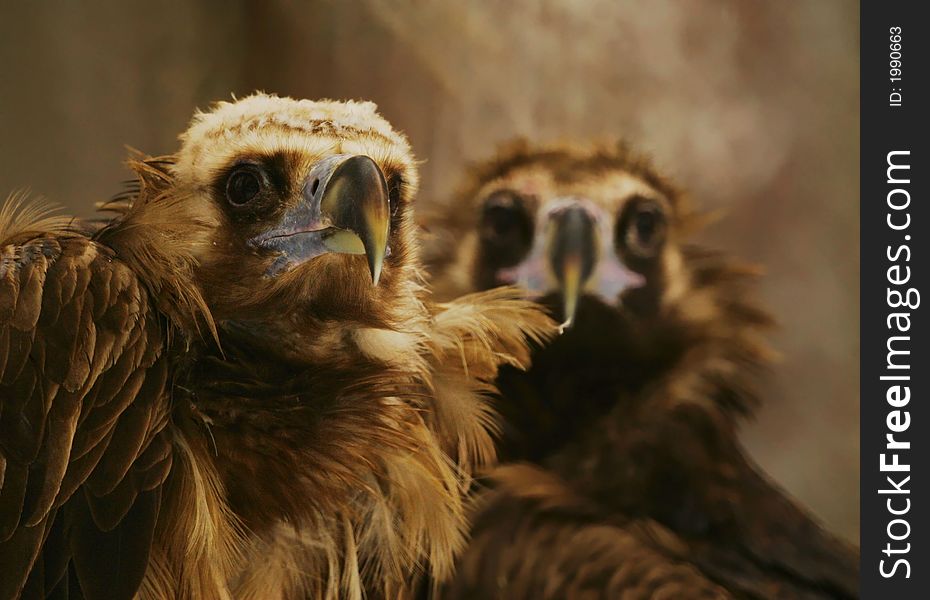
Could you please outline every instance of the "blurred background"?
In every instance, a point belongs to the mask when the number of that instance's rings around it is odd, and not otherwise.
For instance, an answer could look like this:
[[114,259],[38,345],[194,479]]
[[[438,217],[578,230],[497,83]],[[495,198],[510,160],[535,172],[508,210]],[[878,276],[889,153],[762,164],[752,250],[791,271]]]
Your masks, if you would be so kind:
[[707,209],[724,209],[728,216],[702,235],[705,241],[767,266],[762,294],[782,324],[773,341],[786,358],[764,385],[767,404],[744,432],[744,441],[762,466],[841,535],[858,541],[859,491],[858,3],[845,0],[811,0],[783,3],[754,0],[512,0],[508,1],[368,0],[223,1],[143,3],[101,2],[94,13],[65,2],[5,3],[0,10],[0,194],[25,186],[83,217],[91,213],[94,201],[109,197],[129,175],[122,167],[126,144],[152,154],[170,153],[195,108],[258,89],[296,97],[371,98],[396,127],[406,132],[423,163],[421,204],[440,204],[458,183],[463,166],[492,152],[496,144],[519,134],[535,140],[617,135],[646,151]]

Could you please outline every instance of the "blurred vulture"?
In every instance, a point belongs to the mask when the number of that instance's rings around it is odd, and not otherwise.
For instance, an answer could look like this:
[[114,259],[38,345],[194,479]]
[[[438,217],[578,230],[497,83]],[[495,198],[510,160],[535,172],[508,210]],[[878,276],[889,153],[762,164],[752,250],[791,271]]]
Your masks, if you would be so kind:
[[530,371],[503,370],[498,381],[504,427],[499,455],[504,464],[491,474],[491,489],[479,500],[472,541],[446,594],[453,598],[828,598],[857,596],[858,551],[823,531],[813,519],[755,466],[737,441],[737,426],[757,405],[751,381],[771,358],[763,337],[771,319],[749,297],[754,270],[721,255],[685,244],[685,236],[703,220],[690,210],[683,196],[648,164],[621,146],[531,148],[518,143],[475,170],[469,184],[433,227],[437,248],[453,248],[432,256],[439,291],[446,293],[517,283],[539,294],[539,301],[563,317],[565,333],[535,353]]
[[538,308],[503,290],[442,305],[431,302],[422,285],[411,211],[417,175],[408,144],[368,103],[311,102],[256,95],[195,116],[176,156],[129,160],[138,178],[132,190],[106,207],[116,214],[99,227],[75,226],[19,199],[7,204],[0,218],[0,598],[57,598],[346,598],[402,596],[418,577],[417,564],[430,564],[438,579],[447,574],[465,531],[463,499],[472,466],[492,457],[493,416],[485,402],[500,363],[523,367],[528,357],[527,342],[545,336],[551,324]]

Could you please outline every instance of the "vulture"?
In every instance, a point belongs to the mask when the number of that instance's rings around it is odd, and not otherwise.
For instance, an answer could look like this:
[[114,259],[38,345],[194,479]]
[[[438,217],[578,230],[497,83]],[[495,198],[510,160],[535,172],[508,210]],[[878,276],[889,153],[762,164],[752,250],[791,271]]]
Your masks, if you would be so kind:
[[772,320],[752,296],[758,269],[685,240],[709,219],[691,207],[685,194],[623,143],[531,145],[517,141],[501,150],[497,157],[475,167],[457,196],[432,218],[433,248],[427,255],[437,295],[521,284],[562,321],[563,335],[534,349],[531,368],[524,372],[504,367],[497,381],[503,426],[499,458],[475,504],[472,539],[442,597],[527,599],[584,598],[850,598],[858,596],[858,549],[829,534],[754,463],[738,441],[738,428],[760,402],[753,383],[774,357],[764,338]]
[[171,157],[130,156],[134,179],[127,191],[108,203],[100,220],[83,222],[52,215],[41,205],[13,196],[0,213],[0,599],[20,598],[398,598],[425,576],[440,579],[451,572],[453,555],[464,546],[467,494],[473,469],[492,458],[495,417],[488,401],[499,366],[526,367],[531,344],[556,331],[546,313],[511,289],[477,294],[444,304],[433,301],[425,286],[412,212],[418,172],[408,142],[366,102],[309,101],[257,94],[196,114]]

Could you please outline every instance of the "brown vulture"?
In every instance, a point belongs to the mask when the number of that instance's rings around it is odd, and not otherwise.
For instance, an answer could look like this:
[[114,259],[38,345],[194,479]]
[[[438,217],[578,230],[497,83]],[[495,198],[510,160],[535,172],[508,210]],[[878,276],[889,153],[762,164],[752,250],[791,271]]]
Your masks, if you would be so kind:
[[402,596],[429,563],[436,578],[447,576],[466,529],[464,503],[472,467],[492,457],[494,417],[486,401],[499,365],[525,366],[528,344],[555,329],[537,306],[508,291],[480,294],[445,304],[433,303],[424,286],[411,211],[418,175],[408,143],[367,103],[298,101],[259,94],[195,115],[176,155],[129,159],[137,179],[131,190],[106,206],[113,217],[96,226],[77,224],[14,198],[0,216],[0,598],[368,598]]
[[566,145],[535,147],[516,142],[494,159],[476,167],[458,196],[432,224],[435,240],[431,266],[439,295],[517,283],[538,294],[539,301],[564,320],[564,334],[534,352],[532,368],[526,372],[503,368],[498,380],[504,433],[499,448],[500,465],[489,477],[490,489],[478,499],[470,543],[445,598],[850,598],[858,595],[858,550],[829,534],[756,466],[738,442],[737,428],[758,404],[752,381],[772,357],[763,338],[771,320],[751,297],[754,269],[720,254],[684,242],[703,220],[664,176],[621,144],[589,147]]

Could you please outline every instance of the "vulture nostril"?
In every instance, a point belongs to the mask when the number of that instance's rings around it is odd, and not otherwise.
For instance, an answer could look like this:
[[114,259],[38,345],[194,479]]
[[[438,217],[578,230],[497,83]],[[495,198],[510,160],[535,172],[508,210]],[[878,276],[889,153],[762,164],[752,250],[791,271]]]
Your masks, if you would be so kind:
[[319,188],[320,183],[320,179],[319,178],[315,178],[312,183],[310,189],[311,195],[315,196]]

